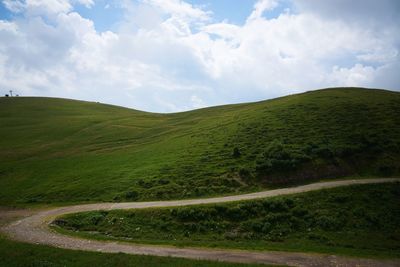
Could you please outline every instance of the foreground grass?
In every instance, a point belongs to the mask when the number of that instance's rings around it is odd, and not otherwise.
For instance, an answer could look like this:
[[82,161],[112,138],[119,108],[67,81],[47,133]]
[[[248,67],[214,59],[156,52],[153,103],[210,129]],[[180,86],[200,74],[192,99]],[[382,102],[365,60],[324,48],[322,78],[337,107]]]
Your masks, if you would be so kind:
[[199,261],[164,257],[142,256],[129,255],[120,253],[116,254],[105,254],[101,253],[77,251],[54,248],[46,246],[20,243],[8,240],[0,237],[0,266],[14,267],[31,266],[45,267],[49,266],[54,267],[105,266],[109,267],[116,266],[154,266],[167,267],[171,266],[178,267],[222,267],[235,266],[239,267],[256,266],[266,266],[264,265],[251,265],[213,262],[209,261]]
[[358,185],[267,199],[221,204],[160,209],[100,211],[80,213],[63,216],[55,221],[56,224],[71,233],[99,239],[121,239],[134,242],[183,246],[199,246],[265,250],[278,250],[320,252],[367,257],[400,257],[400,183],[393,184]]
[[172,114],[154,114],[104,104],[49,98],[0,98],[0,204],[5,205],[36,203],[68,203],[102,201],[124,201],[193,198],[253,191],[295,183],[305,183],[315,180],[348,176],[392,176],[400,173],[400,93],[380,90],[349,88],[338,88],[311,92],[255,103],[223,106]]

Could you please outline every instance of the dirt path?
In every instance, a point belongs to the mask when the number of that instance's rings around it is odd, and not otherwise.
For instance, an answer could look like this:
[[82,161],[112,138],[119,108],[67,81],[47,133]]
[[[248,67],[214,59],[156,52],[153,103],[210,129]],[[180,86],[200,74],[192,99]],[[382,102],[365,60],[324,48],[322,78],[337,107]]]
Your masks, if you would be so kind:
[[[400,178],[389,178],[387,179],[345,180],[341,181],[324,182],[289,188],[272,190],[255,193],[241,195],[222,197],[202,199],[171,201],[116,203],[105,203],[81,205],[62,207],[39,211],[29,216],[6,225],[1,229],[6,235],[15,240],[37,244],[44,244],[62,248],[113,253],[124,252],[122,253],[149,255],[179,257],[193,259],[200,259],[247,263],[259,263],[295,266],[391,266],[400,266],[400,260],[383,260],[361,259],[313,253],[281,252],[266,251],[262,252],[253,252],[241,250],[233,250],[198,248],[181,248],[162,246],[144,245],[120,242],[91,240],[63,235],[50,230],[48,226],[57,216],[72,213],[97,210],[126,209],[137,209],[153,207],[166,207],[216,203],[253,199],[305,192],[316,190],[356,184],[365,184],[391,182],[400,182]],[[0,218],[4,215],[0,208]]]

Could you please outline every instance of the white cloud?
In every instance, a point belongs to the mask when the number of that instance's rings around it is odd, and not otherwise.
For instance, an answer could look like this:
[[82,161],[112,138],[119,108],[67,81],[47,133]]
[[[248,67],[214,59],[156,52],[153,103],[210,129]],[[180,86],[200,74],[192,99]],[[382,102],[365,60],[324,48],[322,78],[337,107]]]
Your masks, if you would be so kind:
[[[386,24],[395,21],[399,22],[400,19],[398,15],[400,11],[400,2],[396,0],[354,0],[350,1],[346,0],[326,0],[322,1],[318,0],[295,0],[294,3],[296,7],[300,12],[307,13],[311,13],[319,16],[324,19],[337,19],[344,20],[347,22],[353,22],[364,25],[368,23],[371,27],[371,23]],[[394,25],[386,25],[390,27]]]
[[[313,88],[325,87],[332,85],[362,85],[369,84],[360,79],[354,79],[354,72],[348,74],[348,78],[343,75],[337,76],[335,80],[330,79],[333,70],[330,64],[338,64],[335,59],[350,55],[362,57],[365,62],[368,55],[379,56],[381,60],[389,61],[395,59],[397,49],[393,44],[381,39],[373,33],[347,25],[341,22],[324,21],[317,17],[309,14],[283,14],[277,18],[271,20],[263,19],[249,21],[241,27],[222,24],[210,25],[205,28],[205,32],[219,35],[222,37],[215,40],[208,36],[200,35],[194,36],[191,46],[196,48],[197,54],[210,76],[234,92],[241,98],[251,95],[247,90],[258,91],[258,95],[269,96]],[[350,62],[345,62],[346,66]]]
[[[23,95],[42,95],[68,97],[106,102],[153,111],[175,111],[202,107],[210,105],[258,100],[306,90],[332,86],[365,86],[399,89],[399,50],[400,36],[395,24],[388,24],[385,29],[351,23],[344,19],[333,18],[326,19],[318,13],[318,9],[301,8],[299,13],[286,12],[273,19],[268,19],[262,16],[265,11],[275,9],[280,2],[272,0],[257,2],[245,25],[235,25],[224,22],[211,22],[212,13],[179,0],[162,0],[121,1],[125,14],[116,31],[97,32],[92,21],[84,18],[73,10],[73,5],[79,1],[55,0],[44,1],[34,0],[16,1],[4,0],[5,7],[14,12],[23,12],[24,16],[12,21],[0,21],[0,88],[13,88]],[[80,4],[91,7],[94,1],[80,0]]]
[[3,4],[6,8],[15,13],[17,13],[22,12],[25,8],[25,3],[19,0],[3,0]]
[[206,21],[210,19],[210,12],[207,12],[188,3],[180,0],[143,0],[144,3],[147,3],[154,7],[158,7],[164,12],[171,15],[173,17],[177,17],[185,20],[194,21]]
[[18,12],[19,13],[23,12],[29,15],[41,15],[46,14],[48,15],[68,12],[73,8],[69,0],[2,0],[5,7],[14,12]]
[[0,31],[4,33],[6,32],[10,32],[14,34],[16,34],[18,30],[18,27],[16,23],[12,22],[4,21],[5,20],[0,20]]
[[350,68],[341,68],[337,66],[334,66],[331,74],[329,78],[333,84],[344,86],[352,86],[355,84],[362,86],[366,86],[372,82],[376,72],[374,68],[370,66],[364,66],[361,64],[357,64]]
[[15,13],[25,13],[30,16],[43,15],[50,15],[62,13],[67,13],[73,9],[73,5],[77,3],[86,6],[88,9],[94,5],[94,0],[3,0],[3,3],[6,8]]
[[202,99],[196,95],[192,95],[191,97],[192,107],[197,109],[198,108],[202,108],[206,106],[206,105]]
[[94,0],[74,0],[76,1],[80,4],[84,5],[85,7],[90,8],[95,5]]
[[248,19],[248,21],[259,19],[261,19],[264,12],[269,10],[273,10],[278,5],[278,1],[276,0],[260,0],[254,5],[254,9],[253,11],[250,15]]

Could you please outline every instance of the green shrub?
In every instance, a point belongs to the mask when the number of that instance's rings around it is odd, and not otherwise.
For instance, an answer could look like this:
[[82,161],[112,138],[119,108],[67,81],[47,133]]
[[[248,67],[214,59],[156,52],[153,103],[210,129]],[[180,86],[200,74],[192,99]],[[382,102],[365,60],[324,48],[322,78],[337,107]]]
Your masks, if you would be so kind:
[[127,200],[137,200],[139,196],[139,193],[136,191],[133,190],[126,192],[125,197]]
[[234,147],[232,154],[233,158],[239,158],[241,155],[241,153],[238,147]]
[[340,227],[340,225],[336,219],[331,216],[328,216],[324,215],[322,216],[318,216],[320,217],[316,218],[316,226],[322,230],[330,231],[339,229]]
[[257,160],[256,165],[256,169],[260,175],[265,174],[269,174],[280,171],[286,172],[295,169],[300,166],[300,164],[305,162],[310,159],[301,150],[297,149],[292,146],[284,144],[280,141],[276,140],[269,144],[263,153],[261,157]]
[[309,213],[309,211],[308,210],[298,206],[294,208],[291,211],[291,212],[295,217],[302,218],[306,217]]
[[239,171],[239,176],[242,178],[248,178],[250,175],[250,171],[248,169],[244,168],[240,168]]
[[275,212],[283,212],[289,210],[289,208],[288,204],[287,204],[285,199],[273,199],[275,200],[266,201],[264,204],[264,206],[267,210]]
[[246,212],[242,209],[236,206],[232,207],[229,207],[226,212],[226,216],[229,217],[227,218],[233,221],[238,221],[243,220],[244,217]]

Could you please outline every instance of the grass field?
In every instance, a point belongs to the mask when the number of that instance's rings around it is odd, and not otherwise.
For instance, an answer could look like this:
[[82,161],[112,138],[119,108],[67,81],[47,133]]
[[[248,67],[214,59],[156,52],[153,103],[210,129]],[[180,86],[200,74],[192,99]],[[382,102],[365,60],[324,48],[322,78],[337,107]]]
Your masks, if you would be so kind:
[[171,266],[176,267],[226,267],[230,266],[239,267],[266,266],[264,265],[252,265],[242,264],[222,263],[207,261],[188,260],[175,258],[146,256],[136,256],[119,253],[117,254],[105,254],[101,253],[77,251],[53,248],[46,246],[26,244],[10,241],[0,237],[0,266],[15,267],[29,266],[36,267],[62,267],[66,266],[70,267],[103,266],[119,266],[123,267],[128,266],[142,267],[153,266],[167,267]]
[[155,114],[102,104],[61,99],[16,97],[12,98],[0,98],[0,205],[26,205],[36,203],[63,203],[103,201],[124,201],[192,198],[252,191],[294,183],[306,183],[314,180],[352,176],[387,176],[400,174],[400,93],[380,90],[344,88],[322,90],[254,103],[223,106],[172,114]]
[[55,221],[55,228],[71,234],[100,239],[120,239],[133,242],[185,246],[199,246],[264,250],[304,251],[367,257],[400,257],[400,183],[392,184],[366,185],[357,185],[266,199],[222,204],[172,208],[135,210],[96,211],[65,215]]

